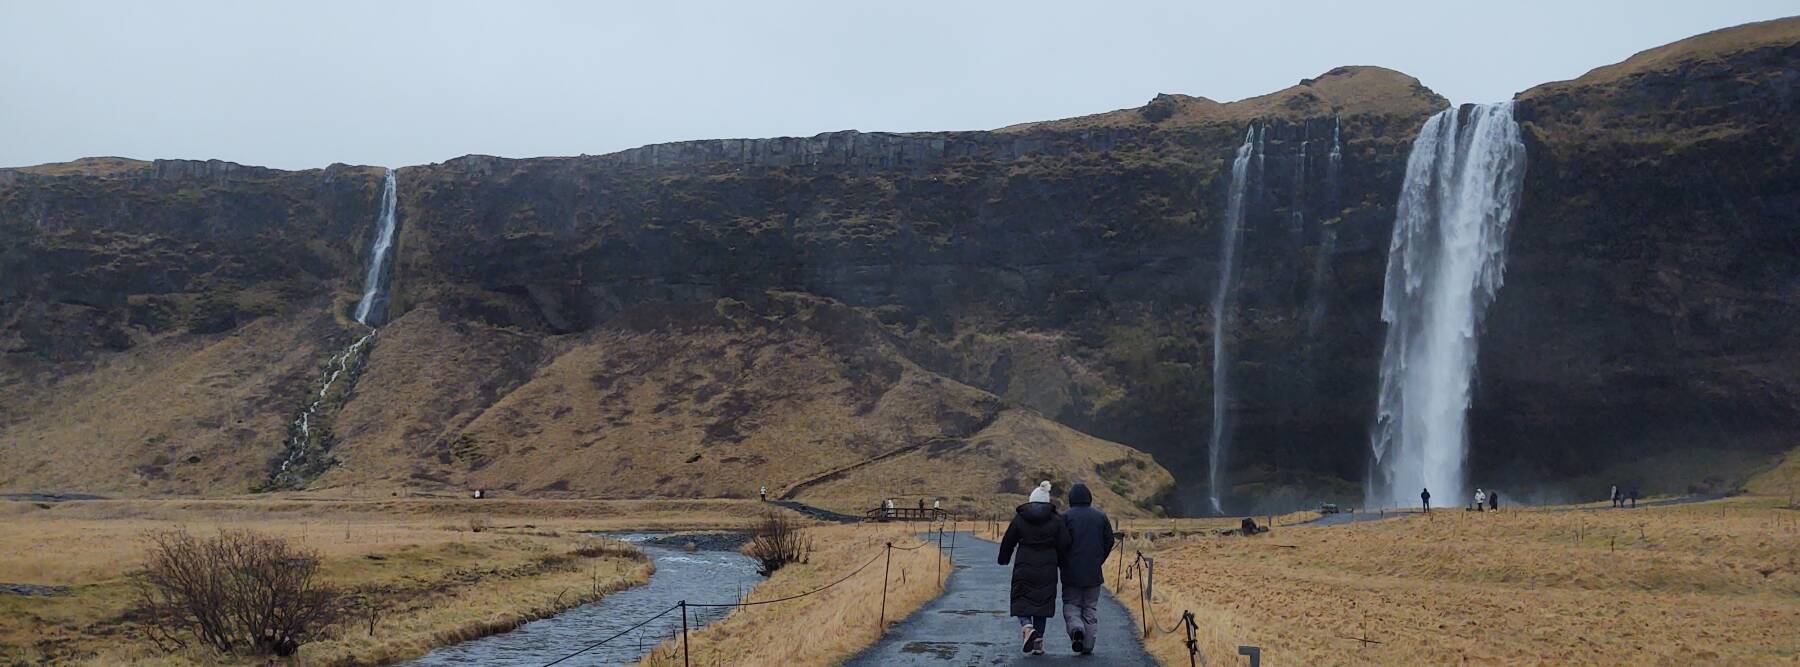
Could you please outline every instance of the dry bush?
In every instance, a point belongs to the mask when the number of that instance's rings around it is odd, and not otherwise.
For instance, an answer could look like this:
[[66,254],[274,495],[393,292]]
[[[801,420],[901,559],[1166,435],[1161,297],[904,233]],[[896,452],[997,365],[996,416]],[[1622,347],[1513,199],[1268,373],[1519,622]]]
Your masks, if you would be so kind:
[[338,592],[319,581],[319,556],[313,551],[295,547],[284,539],[247,531],[222,531],[215,537],[202,539],[180,529],[153,533],[135,591],[148,636],[164,650],[186,648],[190,640],[224,653],[288,656],[334,622],[338,605]]
[[582,558],[615,558],[639,561],[646,561],[647,557],[641,550],[629,544],[612,540],[598,540],[583,544],[570,553],[574,556]]
[[774,512],[766,512],[755,527],[751,541],[745,546],[745,552],[750,556],[757,559],[761,565],[759,572],[764,576],[769,576],[787,564],[807,562],[813,548],[812,540],[805,525],[790,515]]

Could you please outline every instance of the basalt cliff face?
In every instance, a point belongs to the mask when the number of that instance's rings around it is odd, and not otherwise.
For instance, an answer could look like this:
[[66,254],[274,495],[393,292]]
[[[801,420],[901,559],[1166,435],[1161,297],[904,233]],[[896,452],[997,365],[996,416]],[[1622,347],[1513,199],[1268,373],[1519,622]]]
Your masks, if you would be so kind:
[[[741,495],[758,485],[840,504],[937,485],[976,502],[1016,492],[1038,475],[1120,481],[1103,493],[1145,509],[1204,497],[1211,408],[1211,312],[1231,158],[1251,123],[1266,128],[1249,187],[1232,318],[1227,321],[1234,441],[1227,507],[1290,506],[1316,498],[1360,498],[1381,346],[1382,276],[1408,149],[1424,119],[1448,103],[1412,78],[1386,69],[1343,67],[1273,94],[1232,103],[1165,94],[1140,108],[990,131],[905,134],[838,132],[807,138],[695,141],[572,158],[467,158],[399,170],[400,228],[391,314],[354,385],[331,405],[334,465],[312,484],[345,489],[477,485],[535,493]],[[1523,212],[1513,226],[1509,269],[1483,338],[1470,431],[1475,477],[1524,490],[1606,474],[1675,489],[1761,458],[1799,424],[1800,184],[1800,21],[1786,20],[1704,35],[1518,97],[1530,155]],[[91,161],[0,172],[0,450],[10,462],[0,488],[229,493],[267,479],[293,413],[317,387],[317,366],[355,333],[350,318],[380,198],[381,170],[348,166],[289,173],[220,163]]]

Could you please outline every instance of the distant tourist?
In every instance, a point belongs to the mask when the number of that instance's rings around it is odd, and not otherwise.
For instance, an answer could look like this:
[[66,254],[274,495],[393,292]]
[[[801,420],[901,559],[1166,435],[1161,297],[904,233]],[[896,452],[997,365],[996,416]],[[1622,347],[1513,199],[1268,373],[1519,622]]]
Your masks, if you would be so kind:
[[1420,496],[1421,498],[1423,511],[1429,511],[1429,503],[1431,496],[1427,487],[1422,489]]
[[1636,508],[1636,503],[1639,497],[1639,492],[1637,487],[1633,486],[1629,492],[1630,508]]
[[[1260,526],[1254,521],[1253,517],[1246,517],[1240,520],[1240,528],[1236,531],[1238,535],[1249,536],[1267,532],[1271,529],[1267,526]],[[1225,534],[1229,534],[1233,531],[1225,531]]]
[[1490,511],[1497,511],[1499,502],[1499,493],[1495,490],[1490,490],[1488,493],[1488,503]]
[[1612,502],[1612,507],[1619,507],[1621,503],[1621,496],[1617,485],[1613,485],[1609,497]]
[[1043,638],[1048,619],[1055,615],[1060,555],[1066,551],[1072,539],[1068,525],[1050,502],[1050,482],[1044,481],[1030,493],[1028,502],[1018,507],[1001,541],[997,563],[1006,565],[1013,561],[1016,549],[1017,557],[1012,569],[1010,595],[1010,614],[1019,620],[1023,651],[1038,655],[1043,654]]
[[1485,510],[1486,497],[1483,491],[1479,488],[1475,491],[1474,504],[1475,510],[1480,511]]
[[762,502],[767,502],[767,489],[766,485],[762,485],[759,489],[759,495]]
[[484,489],[477,488],[473,492],[472,497],[475,499],[480,499],[484,498],[485,494]]
[[1071,641],[1071,650],[1083,655],[1091,654],[1094,650],[1098,628],[1097,607],[1104,581],[1103,566],[1114,545],[1113,527],[1107,515],[1092,506],[1092,493],[1084,483],[1077,482],[1070,489],[1068,498],[1069,508],[1063,516],[1072,537],[1061,564],[1062,607],[1067,633]]
[[918,501],[918,509],[922,511],[925,509],[925,501],[922,497]]
[[941,500],[934,499],[932,506],[932,510],[941,510]]

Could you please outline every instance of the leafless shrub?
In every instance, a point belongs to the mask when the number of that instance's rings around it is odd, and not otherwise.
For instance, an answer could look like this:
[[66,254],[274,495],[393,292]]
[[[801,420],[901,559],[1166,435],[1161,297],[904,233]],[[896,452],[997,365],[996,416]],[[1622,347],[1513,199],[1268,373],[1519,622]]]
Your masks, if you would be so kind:
[[807,562],[814,544],[806,526],[792,516],[767,511],[756,526],[753,537],[745,548],[746,553],[760,562],[760,573],[767,577],[787,564]]
[[136,583],[136,594],[149,638],[166,650],[185,648],[191,641],[227,654],[292,656],[300,644],[313,638],[334,622],[338,605],[338,593],[320,581],[318,554],[295,546],[283,539],[247,531],[221,531],[215,538],[197,538],[184,530],[152,533],[143,571]]
[[480,533],[486,530],[490,527],[490,523],[486,517],[479,516],[469,517],[467,525],[470,532]]

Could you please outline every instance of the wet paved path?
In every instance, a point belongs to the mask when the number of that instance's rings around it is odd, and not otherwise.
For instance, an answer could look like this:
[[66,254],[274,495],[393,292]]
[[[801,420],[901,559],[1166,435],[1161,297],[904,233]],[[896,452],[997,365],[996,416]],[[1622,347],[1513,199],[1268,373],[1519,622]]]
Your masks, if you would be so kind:
[[1152,666],[1158,664],[1144,651],[1135,622],[1109,591],[1102,599],[1098,611],[1101,623],[1096,650],[1090,657],[1072,654],[1060,614],[1049,622],[1043,657],[1021,653],[1018,623],[1008,615],[1011,567],[997,565],[998,545],[963,533],[957,536],[956,565],[943,594],[891,628],[887,636],[844,664],[854,667],[964,667],[1006,665],[1035,665]]

